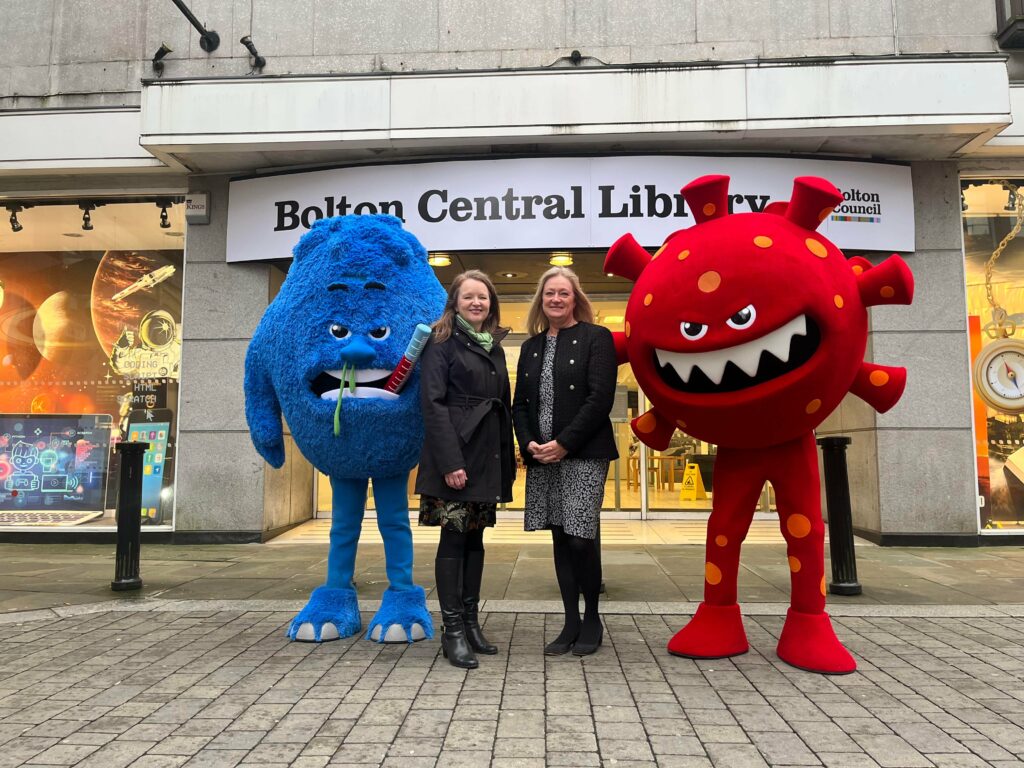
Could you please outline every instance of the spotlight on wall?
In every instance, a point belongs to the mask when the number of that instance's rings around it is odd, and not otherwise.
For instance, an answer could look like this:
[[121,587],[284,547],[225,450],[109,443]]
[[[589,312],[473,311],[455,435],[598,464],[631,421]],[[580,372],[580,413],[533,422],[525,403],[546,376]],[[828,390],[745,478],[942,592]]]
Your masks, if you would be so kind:
[[159,228],[166,229],[171,228],[171,223],[169,222],[168,209],[173,206],[173,201],[161,199],[155,202],[156,207],[161,208]]
[[200,47],[204,52],[211,53],[216,50],[219,46],[220,39],[218,33],[213,30],[206,29],[184,3],[184,0],[171,0],[173,4],[177,7],[192,25],[200,34]]
[[451,265],[451,259],[448,254],[439,252],[431,254],[428,258],[428,264],[433,267],[446,267]]
[[574,263],[572,254],[568,252],[553,252],[549,260],[549,265],[561,267],[569,267]]
[[10,212],[9,220],[12,232],[17,233],[24,229],[23,225],[19,222],[17,216],[18,213],[24,210],[23,206],[19,204],[9,204],[5,206],[6,210]]
[[95,210],[95,204],[91,203],[80,203],[78,207],[83,211],[82,224],[82,230],[87,231],[92,231],[94,227],[91,220],[91,211]]
[[152,59],[152,66],[158,77],[161,77],[163,73],[165,64],[163,60],[165,56],[174,51],[166,43],[162,43],[159,49],[154,55]]
[[246,35],[240,39],[240,43],[246,48],[253,60],[252,65],[252,70],[261,72],[266,65],[266,59],[259,54],[250,36]]

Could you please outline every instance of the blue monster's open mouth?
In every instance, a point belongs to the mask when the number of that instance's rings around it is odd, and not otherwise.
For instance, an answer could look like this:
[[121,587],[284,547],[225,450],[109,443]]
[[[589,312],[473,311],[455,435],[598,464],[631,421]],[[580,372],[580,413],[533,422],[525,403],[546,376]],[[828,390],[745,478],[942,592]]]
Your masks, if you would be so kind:
[[383,369],[350,369],[324,370],[310,382],[310,388],[320,399],[328,401],[337,401],[339,397],[345,398],[394,400],[399,396],[383,388],[393,372]]

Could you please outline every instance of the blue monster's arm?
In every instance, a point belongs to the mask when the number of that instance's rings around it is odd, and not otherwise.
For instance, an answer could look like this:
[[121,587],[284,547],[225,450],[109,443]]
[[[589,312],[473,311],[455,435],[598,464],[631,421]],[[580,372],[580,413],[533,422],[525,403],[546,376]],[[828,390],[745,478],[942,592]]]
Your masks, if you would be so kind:
[[260,455],[273,467],[279,468],[283,465],[285,457],[280,404],[273,386],[269,370],[262,358],[263,336],[258,329],[248,349],[245,364],[245,379],[244,384],[246,417],[253,443]]

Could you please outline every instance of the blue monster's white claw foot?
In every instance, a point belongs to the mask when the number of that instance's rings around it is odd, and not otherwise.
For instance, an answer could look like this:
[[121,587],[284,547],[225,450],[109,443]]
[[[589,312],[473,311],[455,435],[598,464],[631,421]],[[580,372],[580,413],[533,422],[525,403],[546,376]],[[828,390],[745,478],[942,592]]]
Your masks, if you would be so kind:
[[425,591],[420,587],[414,585],[411,589],[398,591],[390,587],[384,592],[380,608],[370,622],[367,637],[372,640],[383,643],[409,643],[419,640],[432,638],[434,634],[432,620],[426,605]]
[[290,639],[305,642],[324,642],[354,635],[361,631],[361,621],[356,593],[354,589],[322,586],[314,589],[307,604],[292,621],[288,634]]

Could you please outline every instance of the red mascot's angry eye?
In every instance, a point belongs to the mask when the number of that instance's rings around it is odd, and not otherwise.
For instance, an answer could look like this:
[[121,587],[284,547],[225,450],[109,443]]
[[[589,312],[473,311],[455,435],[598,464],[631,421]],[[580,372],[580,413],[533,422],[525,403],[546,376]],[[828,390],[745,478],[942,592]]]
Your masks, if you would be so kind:
[[637,437],[653,448],[665,450],[676,428],[718,446],[713,485],[713,510],[708,522],[704,599],[692,620],[667,645],[672,654],[693,658],[720,658],[744,653],[748,647],[736,598],[740,548],[765,481],[774,485],[792,580],[792,600],[776,651],[781,659],[801,669],[835,674],[852,672],[857,664],[836,637],[824,608],[826,588],[814,429],[851,391],[882,412],[896,404],[906,384],[906,370],[864,363],[868,323],[866,306],[911,303],[914,282],[906,263],[894,255],[875,268],[863,258],[848,258],[816,230],[844,198],[830,182],[814,177],[796,178],[791,201],[770,204],[763,213],[728,214],[728,176],[705,176],[681,190],[697,225],[670,235],[653,257],[627,234],[608,251],[605,269],[635,281],[625,316],[625,331],[615,338],[620,363],[628,361],[653,408],[631,422]]

